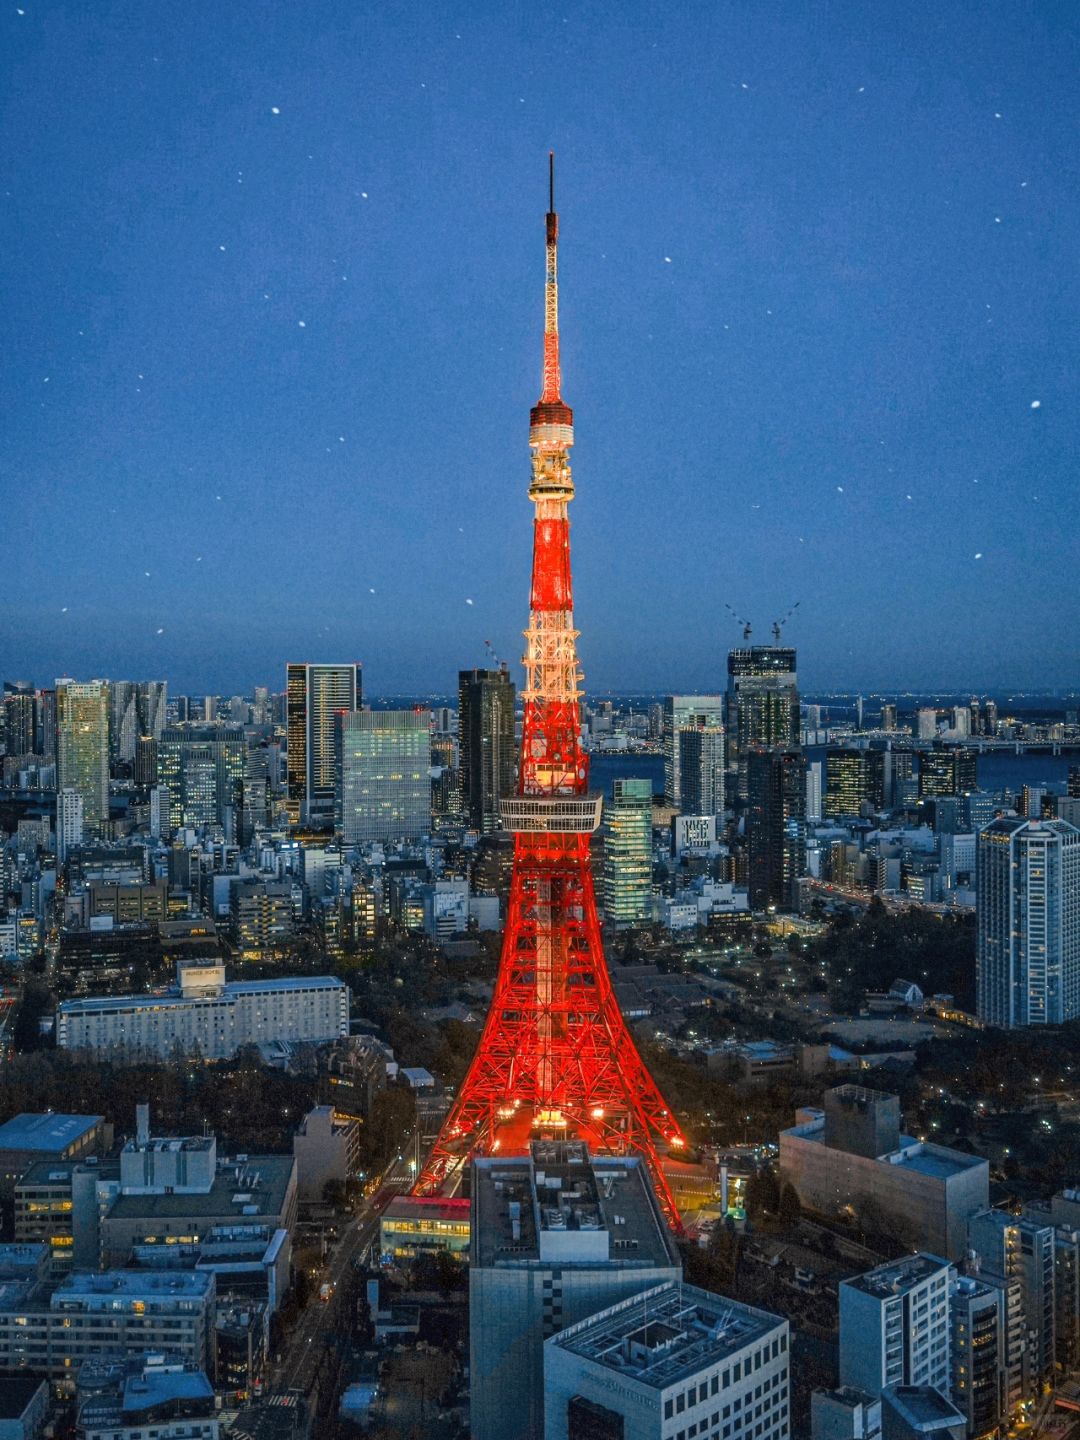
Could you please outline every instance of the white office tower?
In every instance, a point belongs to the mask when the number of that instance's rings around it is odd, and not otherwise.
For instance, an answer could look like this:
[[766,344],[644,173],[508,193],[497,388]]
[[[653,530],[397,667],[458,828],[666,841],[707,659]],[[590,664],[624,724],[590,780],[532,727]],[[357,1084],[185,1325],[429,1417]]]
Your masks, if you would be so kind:
[[922,740],[934,739],[937,732],[937,713],[935,709],[929,708],[920,708],[917,713],[917,739]]
[[840,1333],[839,1373],[841,1385],[850,1386],[876,1396],[888,1385],[931,1385],[947,1396],[950,1385],[950,1327],[949,1294],[954,1271],[948,1261],[935,1255],[917,1254],[880,1266],[839,1285]]
[[84,837],[84,804],[82,795],[74,789],[63,789],[58,792],[57,799],[56,830],[56,851],[58,864],[63,865],[71,849],[82,844]]
[[823,817],[822,803],[823,763],[818,761],[809,764],[806,771],[806,819],[808,823],[820,823]]
[[529,1156],[483,1156],[473,1161],[469,1287],[470,1303],[471,1433],[473,1440],[539,1440],[544,1434],[544,1341],[564,1328],[651,1287],[682,1279],[679,1259],[643,1162],[634,1156],[591,1156],[583,1142],[533,1142]]
[[978,832],[976,862],[977,916],[977,1007],[979,1017],[988,1024],[1004,1028],[1058,1024],[1080,1016],[1080,830],[1062,820],[997,818]]
[[786,1440],[790,1437],[788,1323],[780,1317],[691,1286],[669,1282],[622,1301],[548,1339],[544,1348],[545,1440],[574,1440],[586,1436],[624,1436],[631,1440],[672,1440],[680,1434],[743,1440]]

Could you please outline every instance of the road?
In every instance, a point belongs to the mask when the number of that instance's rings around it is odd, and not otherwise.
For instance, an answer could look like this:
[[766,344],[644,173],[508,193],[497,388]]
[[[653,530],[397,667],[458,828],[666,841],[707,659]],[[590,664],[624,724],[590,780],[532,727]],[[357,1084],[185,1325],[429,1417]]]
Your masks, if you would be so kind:
[[351,1318],[347,1312],[355,1293],[353,1262],[378,1241],[379,1223],[382,1212],[393,1196],[402,1192],[410,1182],[408,1162],[397,1159],[387,1168],[375,1193],[364,1202],[358,1216],[349,1222],[337,1242],[320,1283],[330,1283],[333,1287],[331,1298],[323,1303],[317,1296],[312,1298],[287,1340],[282,1358],[274,1369],[272,1388],[279,1392],[294,1388],[309,1396],[319,1377],[320,1368],[325,1362],[332,1337],[343,1337],[351,1331]]

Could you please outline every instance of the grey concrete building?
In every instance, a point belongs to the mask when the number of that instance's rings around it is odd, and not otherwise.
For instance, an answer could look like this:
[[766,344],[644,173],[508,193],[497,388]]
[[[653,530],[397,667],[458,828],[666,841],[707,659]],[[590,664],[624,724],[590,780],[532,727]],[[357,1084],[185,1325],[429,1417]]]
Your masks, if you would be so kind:
[[470,1294],[471,1432],[475,1440],[540,1440],[544,1433],[544,1341],[559,1331],[649,1287],[682,1279],[679,1259],[642,1162],[636,1157],[592,1157],[581,1142],[536,1142],[526,1157],[485,1156],[474,1161],[471,1211]]
[[905,1243],[960,1261],[966,1252],[968,1220],[988,1204],[989,1170],[987,1161],[900,1133],[898,1098],[852,1084],[827,1091],[824,1110],[798,1111],[796,1125],[780,1134],[780,1174],[782,1183],[793,1186],[803,1207],[827,1217],[852,1209],[868,1229],[887,1228]]

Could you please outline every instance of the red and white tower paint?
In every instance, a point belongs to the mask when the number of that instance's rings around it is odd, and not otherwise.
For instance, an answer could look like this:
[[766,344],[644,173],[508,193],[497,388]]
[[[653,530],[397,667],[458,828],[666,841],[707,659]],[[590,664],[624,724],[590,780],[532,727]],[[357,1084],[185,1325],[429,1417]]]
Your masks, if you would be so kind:
[[583,1138],[595,1151],[639,1152],[649,1165],[657,1195],[672,1225],[679,1226],[678,1214],[661,1163],[664,1152],[685,1146],[684,1136],[639,1055],[616,1002],[603,953],[590,862],[590,835],[600,826],[602,797],[589,793],[587,757],[580,744],[581,680],[573,616],[568,507],[574,491],[568,454],[574,438],[572,410],[562,401],[559,353],[557,255],[558,233],[552,156],[547,217],[543,390],[529,420],[532,473],[529,495],[535,514],[529,625],[526,631],[524,714],[517,794],[501,802],[502,825],[515,835],[509,906],[497,983],[477,1052],[414,1191],[433,1194],[472,1153],[520,1153],[537,1137]]

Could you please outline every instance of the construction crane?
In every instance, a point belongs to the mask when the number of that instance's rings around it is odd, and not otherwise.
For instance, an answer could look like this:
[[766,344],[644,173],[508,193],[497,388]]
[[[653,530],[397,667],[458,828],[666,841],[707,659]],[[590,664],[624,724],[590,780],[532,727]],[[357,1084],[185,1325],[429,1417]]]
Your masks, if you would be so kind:
[[773,622],[772,629],[775,644],[780,645],[782,629],[790,619],[798,608],[801,602],[795,602],[783,618]]
[[484,642],[485,649],[496,669],[501,668],[503,664],[496,652],[490,639],[485,639]]
[[733,617],[739,625],[743,626],[743,640],[749,640],[752,632],[752,627],[750,622],[739,616],[732,606],[726,602],[723,602],[725,607]]

